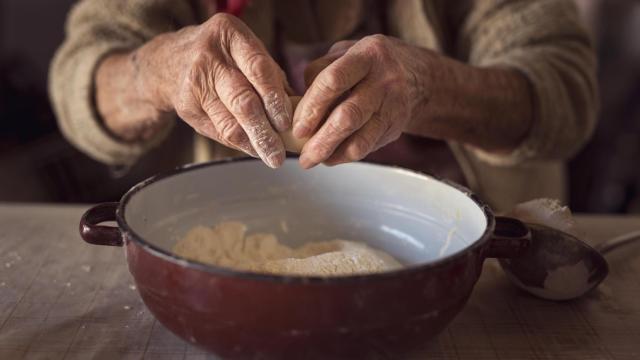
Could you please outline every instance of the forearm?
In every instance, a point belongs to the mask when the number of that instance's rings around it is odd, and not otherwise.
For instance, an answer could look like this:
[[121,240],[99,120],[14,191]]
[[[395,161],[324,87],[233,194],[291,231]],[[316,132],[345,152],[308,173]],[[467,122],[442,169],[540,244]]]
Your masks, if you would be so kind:
[[148,85],[149,77],[153,76],[151,67],[145,65],[141,66],[141,58],[157,46],[158,40],[153,40],[140,48],[130,52],[113,54],[105,58],[100,64],[95,75],[95,89],[94,93],[97,110],[105,126],[111,134],[120,139],[129,142],[142,141],[150,138],[163,128],[167,121],[173,118],[173,112],[167,101],[163,100],[161,94]]
[[419,64],[415,76],[416,85],[418,89],[412,118],[405,131],[414,135],[436,137],[468,144],[492,152],[507,152],[517,147],[527,135],[532,121],[532,96],[527,79],[517,71],[505,68],[482,68],[470,66],[442,56],[424,58],[429,60]]

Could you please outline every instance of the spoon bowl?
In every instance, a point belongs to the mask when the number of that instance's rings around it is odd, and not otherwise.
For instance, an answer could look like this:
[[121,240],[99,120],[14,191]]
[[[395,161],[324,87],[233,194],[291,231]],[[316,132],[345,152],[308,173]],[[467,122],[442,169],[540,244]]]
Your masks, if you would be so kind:
[[609,273],[609,266],[603,254],[639,239],[640,232],[635,232],[612,239],[601,244],[596,249],[572,235],[543,225],[530,223],[526,225],[531,233],[532,241],[526,251],[518,258],[500,259],[500,263],[510,280],[518,287],[540,298],[551,300],[571,300],[582,296],[599,285]]

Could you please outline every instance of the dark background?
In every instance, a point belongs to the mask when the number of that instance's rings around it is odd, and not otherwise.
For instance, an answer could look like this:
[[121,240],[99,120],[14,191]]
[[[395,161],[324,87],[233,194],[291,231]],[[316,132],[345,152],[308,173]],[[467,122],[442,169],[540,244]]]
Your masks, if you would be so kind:
[[[95,162],[71,147],[60,135],[47,96],[47,69],[53,53],[63,38],[63,27],[67,12],[74,1],[0,0],[0,201],[61,202],[94,202],[117,199],[133,184],[164,169],[151,167],[145,164],[144,159],[125,174]],[[640,213],[640,2],[632,0],[576,0],[588,27],[593,31],[598,47],[601,112],[598,128],[592,140],[577,157],[570,162],[570,204],[575,212]]]

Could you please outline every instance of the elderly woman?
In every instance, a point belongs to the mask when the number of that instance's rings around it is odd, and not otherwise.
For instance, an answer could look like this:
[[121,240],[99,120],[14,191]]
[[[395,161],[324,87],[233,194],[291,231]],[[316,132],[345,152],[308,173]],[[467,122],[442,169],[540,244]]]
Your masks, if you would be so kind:
[[[452,1],[391,0],[387,1],[214,0],[84,0],[74,7],[67,23],[67,37],[52,64],[50,87],[61,130],[72,143],[95,159],[110,164],[132,164],[149,148],[157,145],[169,134],[175,113],[197,133],[198,160],[231,155],[230,148],[259,158],[275,169],[283,163],[286,151],[280,133],[292,130],[295,137],[308,139],[298,160],[305,169],[321,163],[332,165],[363,159],[371,153],[386,162],[385,150],[390,148],[397,163],[418,163],[418,168],[446,175],[464,182],[498,209],[538,196],[563,197],[563,161],[583,145],[594,128],[596,94],[595,63],[590,40],[580,24],[574,4],[569,0],[510,1],[506,0]],[[332,44],[327,53],[306,66],[307,88],[295,110],[290,100],[300,59],[313,51],[312,44]],[[459,178],[449,168],[457,163]]]

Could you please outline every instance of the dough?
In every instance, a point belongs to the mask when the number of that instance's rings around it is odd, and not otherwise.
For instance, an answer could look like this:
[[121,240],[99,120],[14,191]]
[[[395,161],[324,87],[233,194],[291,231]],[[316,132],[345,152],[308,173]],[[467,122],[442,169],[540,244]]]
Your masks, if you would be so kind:
[[[300,139],[293,136],[292,129],[279,133],[282,139],[286,150],[290,152],[297,153],[301,153],[302,148],[309,139],[309,137],[301,138]],[[295,108],[296,110],[297,105],[301,98],[302,97],[296,96],[290,96],[290,100],[292,103],[292,107],[295,112]]]
[[246,270],[265,273],[322,276],[333,276],[386,271],[401,268],[401,264],[388,254],[370,247],[363,243],[339,239],[319,242],[311,242],[297,248],[292,248],[280,243],[274,235],[262,233],[246,235],[246,226],[239,222],[223,222],[212,228],[201,226],[194,227],[172,249],[177,255],[204,263],[241,270]]
[[570,209],[566,206],[562,205],[558,199],[540,198],[517,204],[507,215],[518,219],[524,222],[544,225],[567,233],[579,238],[584,238],[584,235],[577,228]]
[[296,138],[293,134],[291,129],[280,133],[280,136],[284,144],[286,151],[299,154],[306,143],[310,138]]

